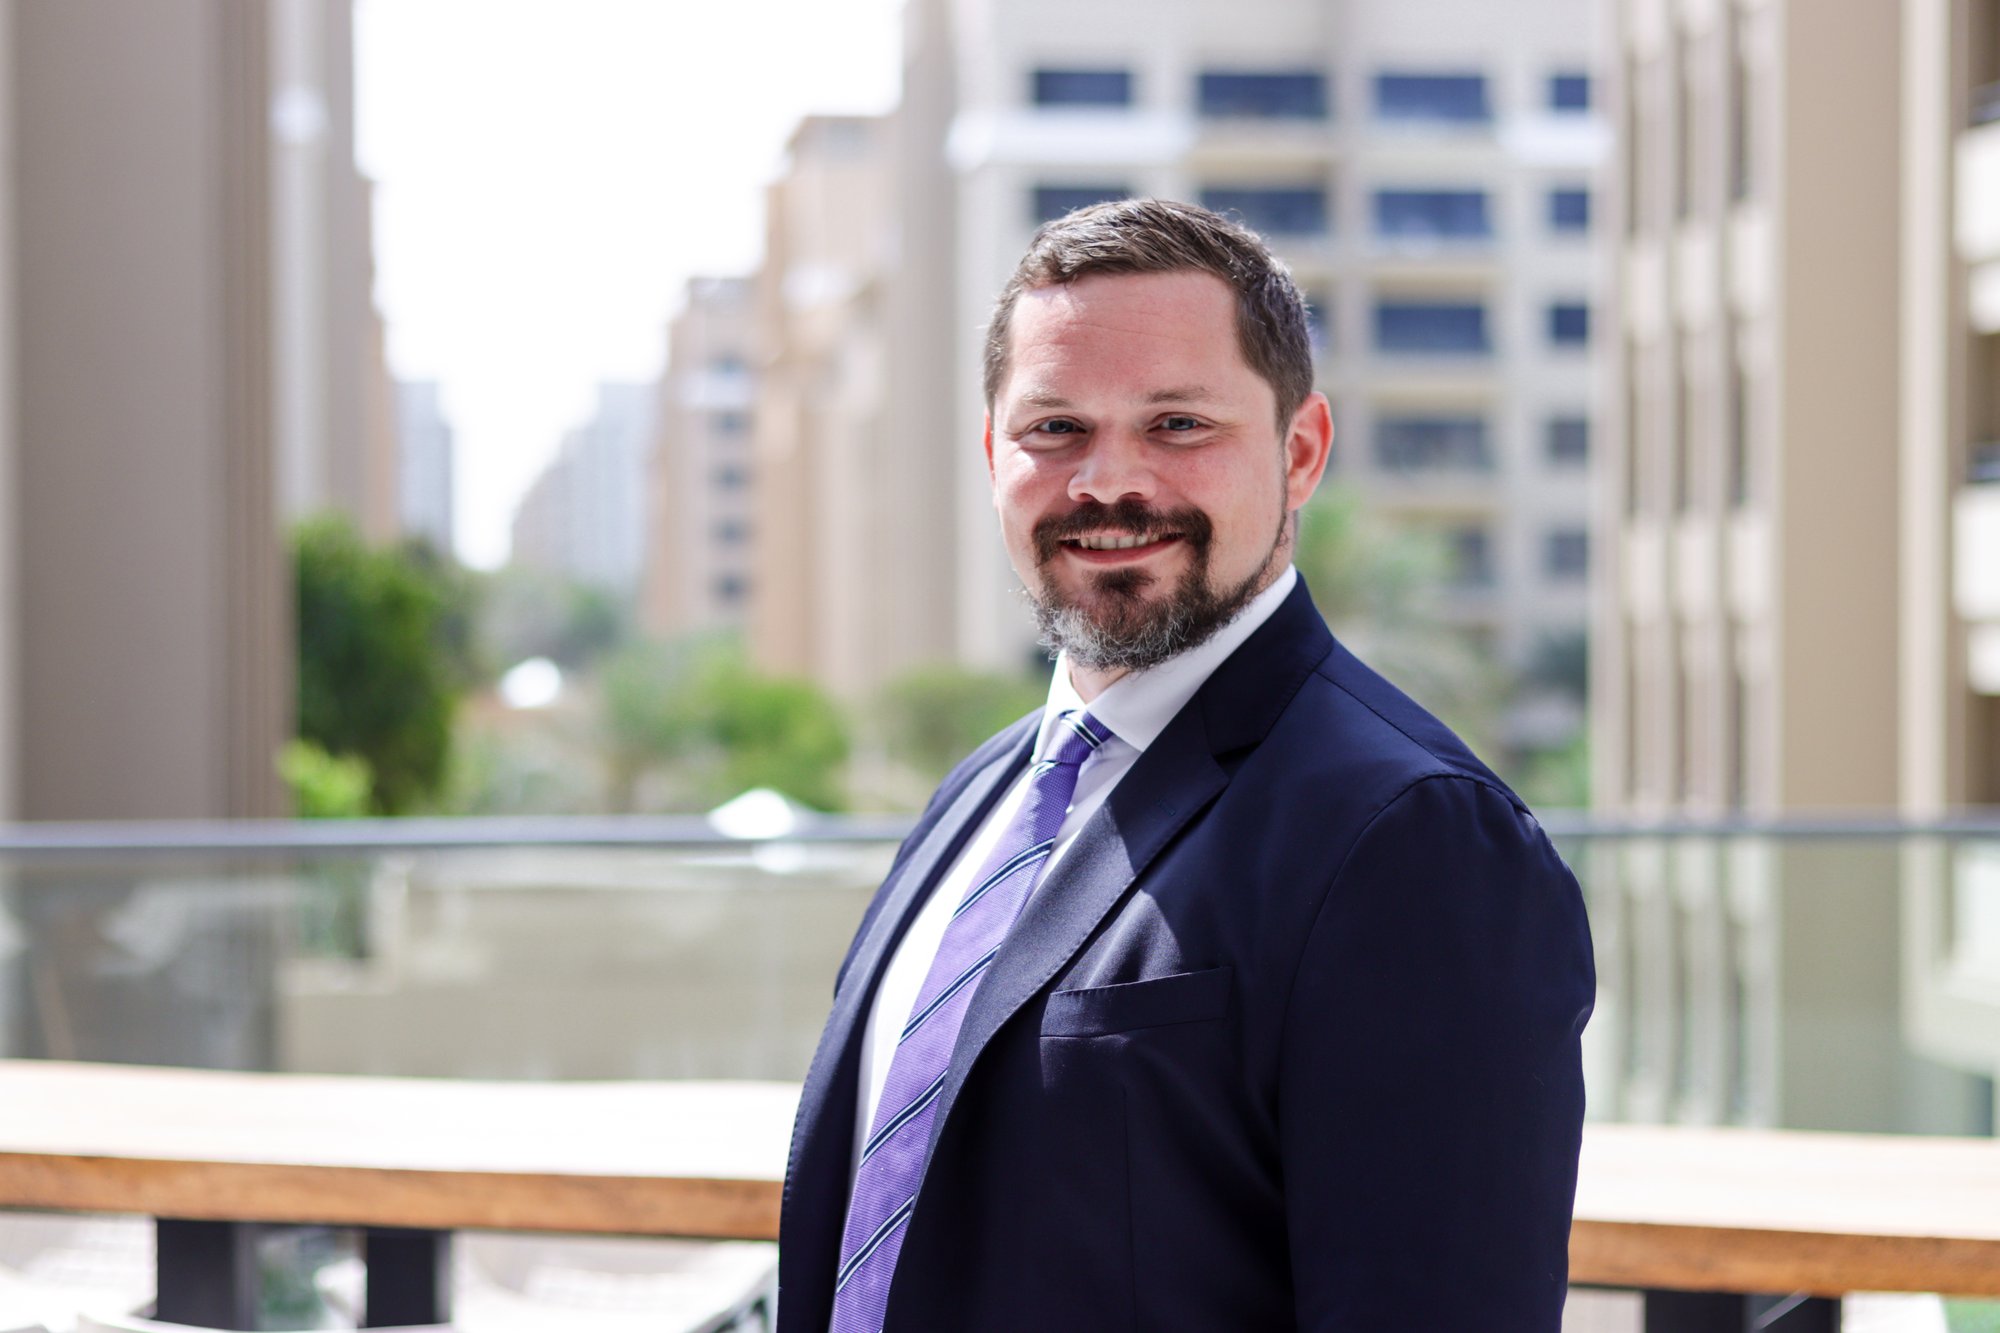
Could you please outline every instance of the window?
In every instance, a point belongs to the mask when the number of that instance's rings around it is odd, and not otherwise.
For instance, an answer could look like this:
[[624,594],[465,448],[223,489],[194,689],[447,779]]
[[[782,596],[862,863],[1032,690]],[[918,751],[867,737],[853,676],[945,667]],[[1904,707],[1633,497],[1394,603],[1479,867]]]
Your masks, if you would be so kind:
[[747,468],[738,463],[724,463],[715,468],[712,475],[713,481],[716,487],[723,490],[740,490],[748,485],[749,478]]
[[1200,114],[1207,117],[1249,117],[1279,119],[1325,119],[1328,115],[1327,78],[1315,72],[1277,72],[1247,73],[1204,71],[1198,75],[1197,97]]
[[740,518],[724,518],[716,521],[713,528],[714,539],[718,544],[726,546],[738,546],[744,544],[749,538],[749,528],[747,522]]
[[1487,421],[1474,415],[1415,415],[1378,417],[1374,430],[1375,462],[1385,470],[1405,472],[1448,470],[1481,471],[1491,468]]
[[1550,581],[1573,582],[1586,578],[1588,573],[1588,534],[1585,530],[1565,528],[1552,531],[1546,534],[1544,546],[1544,570]]
[[1399,300],[1382,300],[1375,307],[1375,339],[1377,351],[1392,353],[1431,354],[1485,353],[1490,347],[1484,303]]
[[1049,107],[1128,107],[1132,100],[1132,77],[1129,71],[1112,69],[1036,69],[1032,76],[1032,97],[1035,105]]
[[1122,185],[1094,185],[1090,186],[1037,186],[1033,192],[1033,221],[1038,224],[1059,218],[1073,211],[1098,203],[1130,197],[1130,191]]
[[1378,237],[1400,239],[1471,239],[1491,237],[1493,231],[1485,191],[1403,190],[1379,190],[1374,197],[1375,226]]
[[1199,200],[1203,206],[1219,213],[1235,214],[1252,230],[1271,236],[1324,236],[1328,231],[1327,191],[1313,187],[1232,188],[1203,189]]
[[1551,344],[1558,347],[1578,347],[1587,345],[1589,338],[1589,306],[1576,302],[1556,302],[1548,307],[1548,336]]
[[724,411],[714,414],[713,427],[718,434],[731,437],[743,435],[748,427],[749,421],[748,414],[740,411]]
[[1491,120],[1485,76],[1471,74],[1445,75],[1382,74],[1375,78],[1375,107],[1378,120],[1405,122],[1485,123]]
[[1548,223],[1551,230],[1558,233],[1586,233],[1590,226],[1591,197],[1588,190],[1580,188],[1557,188],[1550,191],[1548,197]]
[[712,583],[713,593],[717,601],[724,606],[737,606],[745,600],[748,590],[747,578],[739,574],[729,573],[718,576]]
[[1591,81],[1589,76],[1583,73],[1567,72],[1551,75],[1548,84],[1548,106],[1551,111],[1562,113],[1577,113],[1588,112],[1591,108]]
[[1588,462],[1589,450],[1590,424],[1586,416],[1553,416],[1546,424],[1546,456],[1551,463],[1566,466],[1580,465]]
[[1483,526],[1469,525],[1445,529],[1444,538],[1449,561],[1447,580],[1455,587],[1462,589],[1491,587],[1495,580],[1490,534]]

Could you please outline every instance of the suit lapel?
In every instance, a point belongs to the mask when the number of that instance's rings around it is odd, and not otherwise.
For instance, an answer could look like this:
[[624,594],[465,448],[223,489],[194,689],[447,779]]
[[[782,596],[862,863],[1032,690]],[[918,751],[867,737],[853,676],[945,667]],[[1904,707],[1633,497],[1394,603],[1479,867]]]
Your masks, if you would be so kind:
[[933,1145],[971,1066],[989,1039],[1079,951],[1160,849],[1225,787],[1228,778],[1211,753],[1200,711],[1188,707],[1175,719],[1116,786],[1030,900],[975,993],[957,1039],[932,1131]]
[[[883,969],[920,905],[1024,765],[1037,727],[1028,725],[974,776],[921,837],[916,848],[880,891],[882,907],[873,914],[849,963],[803,1087],[788,1165],[781,1220],[784,1247],[781,1280],[787,1284],[786,1298],[798,1312],[815,1311],[830,1301],[846,1204],[856,1106],[860,1039]],[[807,1321],[823,1326],[823,1314]]]

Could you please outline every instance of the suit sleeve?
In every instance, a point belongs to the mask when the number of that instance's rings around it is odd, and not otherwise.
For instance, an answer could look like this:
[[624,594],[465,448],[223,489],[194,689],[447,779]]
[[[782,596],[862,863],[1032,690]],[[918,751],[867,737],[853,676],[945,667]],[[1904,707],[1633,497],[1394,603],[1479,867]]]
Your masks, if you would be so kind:
[[1375,817],[1335,874],[1304,947],[1284,1022],[1278,1108],[1298,1328],[1318,1333],[1445,1332],[1557,1333],[1566,1289],[1568,1238],[1584,1109],[1579,1038],[1594,998],[1594,967],[1580,891],[1536,823],[1502,791],[1473,778],[1424,778]]

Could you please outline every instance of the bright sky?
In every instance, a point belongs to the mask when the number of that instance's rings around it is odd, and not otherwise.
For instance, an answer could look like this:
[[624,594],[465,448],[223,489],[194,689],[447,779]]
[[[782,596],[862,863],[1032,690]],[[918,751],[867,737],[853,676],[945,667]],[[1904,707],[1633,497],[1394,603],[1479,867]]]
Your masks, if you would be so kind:
[[665,324],[691,274],[748,272],[762,252],[762,187],[774,176],[790,129],[807,112],[881,112],[893,105],[899,78],[899,0],[356,0],[357,128],[361,169],[375,181],[377,301],[388,324],[391,369],[402,378],[438,378],[457,437],[457,545],[462,559],[488,568],[505,559],[512,508],[568,428],[588,416],[597,381],[651,378],[659,369]]

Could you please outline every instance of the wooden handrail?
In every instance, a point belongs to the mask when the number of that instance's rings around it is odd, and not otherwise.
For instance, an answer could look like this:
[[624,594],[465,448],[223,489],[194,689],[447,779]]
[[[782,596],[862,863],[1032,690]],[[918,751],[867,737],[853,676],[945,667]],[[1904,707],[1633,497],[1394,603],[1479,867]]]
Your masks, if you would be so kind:
[[[313,1222],[364,1226],[774,1238],[796,1087],[764,1083],[507,1083],[226,1073],[32,1061],[0,1061],[0,1207],[110,1211],[198,1219]],[[1592,1124],[1587,1128],[1570,1255],[1576,1284],[1724,1292],[1930,1291],[2000,1297],[2000,1141]]]

